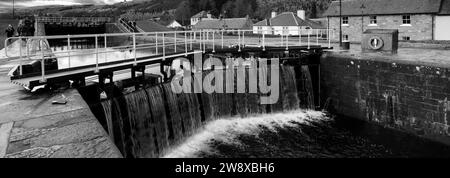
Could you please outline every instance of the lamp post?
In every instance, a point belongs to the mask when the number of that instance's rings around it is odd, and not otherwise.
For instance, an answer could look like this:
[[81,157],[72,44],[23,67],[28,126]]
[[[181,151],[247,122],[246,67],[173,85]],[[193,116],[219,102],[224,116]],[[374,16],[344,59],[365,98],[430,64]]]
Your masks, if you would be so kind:
[[342,44],[342,0],[339,0],[339,17],[340,21],[339,28],[339,41],[340,47],[344,46]]

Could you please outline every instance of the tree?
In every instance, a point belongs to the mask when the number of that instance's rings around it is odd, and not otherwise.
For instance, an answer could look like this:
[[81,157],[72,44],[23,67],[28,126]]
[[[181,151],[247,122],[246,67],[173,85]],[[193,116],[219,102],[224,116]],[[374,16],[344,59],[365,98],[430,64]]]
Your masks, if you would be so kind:
[[194,14],[191,14],[190,1],[183,1],[177,8],[175,12],[175,19],[183,24],[183,25],[188,24],[190,17]]

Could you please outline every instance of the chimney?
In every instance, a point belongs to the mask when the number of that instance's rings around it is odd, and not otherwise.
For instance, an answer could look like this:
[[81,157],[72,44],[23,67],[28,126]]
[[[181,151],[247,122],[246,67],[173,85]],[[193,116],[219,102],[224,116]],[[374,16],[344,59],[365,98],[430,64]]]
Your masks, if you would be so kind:
[[277,16],[277,12],[273,11],[271,14],[271,18],[275,18]]
[[302,19],[305,20],[305,10],[298,10],[297,12],[297,16]]
[[208,12],[207,14],[207,18],[210,19],[212,19],[212,14]]

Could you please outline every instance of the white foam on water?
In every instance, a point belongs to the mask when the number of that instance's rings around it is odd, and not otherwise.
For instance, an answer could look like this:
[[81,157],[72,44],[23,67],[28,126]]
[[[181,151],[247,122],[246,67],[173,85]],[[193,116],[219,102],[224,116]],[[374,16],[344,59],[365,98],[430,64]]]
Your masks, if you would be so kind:
[[310,124],[311,122],[328,119],[323,112],[299,110],[283,113],[262,115],[255,117],[227,119],[223,119],[212,121],[205,125],[203,129],[196,134],[190,137],[182,144],[168,152],[163,158],[192,158],[199,157],[195,154],[201,152],[212,153],[215,151],[208,147],[212,141],[216,141],[229,144],[240,145],[236,138],[241,135],[250,135],[258,137],[258,134],[262,131],[262,127],[276,133],[276,128],[282,128],[295,127],[298,123],[303,124]]

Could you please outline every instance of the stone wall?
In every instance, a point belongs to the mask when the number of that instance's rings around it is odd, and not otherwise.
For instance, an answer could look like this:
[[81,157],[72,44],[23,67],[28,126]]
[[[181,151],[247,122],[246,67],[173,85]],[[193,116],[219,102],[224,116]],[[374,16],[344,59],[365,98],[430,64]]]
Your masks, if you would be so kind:
[[[402,40],[402,37],[409,36],[411,40],[433,40],[433,19],[432,15],[411,15],[411,25],[409,26],[402,25],[402,15],[386,15],[382,16],[377,16],[377,26],[369,26],[370,17],[365,15],[363,21],[360,16],[349,16],[349,26],[342,26],[343,35],[348,35],[351,42],[361,42],[362,27],[364,30],[371,29],[399,29],[399,40]],[[337,33],[332,37],[333,41],[339,41],[339,17],[329,17],[329,27]],[[363,22],[363,26],[361,25]]]
[[395,61],[387,59],[364,59],[350,55],[331,53],[323,56],[321,60],[322,103],[329,103],[329,110],[335,114],[370,121],[388,127],[410,132],[423,137],[430,138],[450,145],[450,132],[448,123],[450,122],[450,68],[448,67],[425,65],[417,63],[401,61]]

